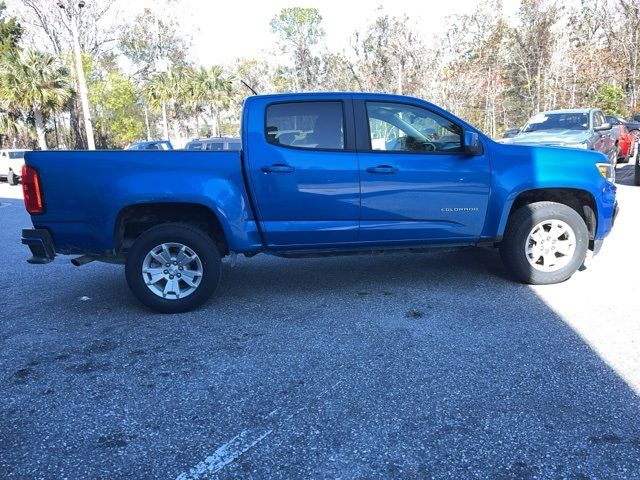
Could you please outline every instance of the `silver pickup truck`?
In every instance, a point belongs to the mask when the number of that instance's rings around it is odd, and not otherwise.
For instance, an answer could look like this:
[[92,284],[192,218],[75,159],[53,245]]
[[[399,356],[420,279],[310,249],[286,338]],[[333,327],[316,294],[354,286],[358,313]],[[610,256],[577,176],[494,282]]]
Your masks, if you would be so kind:
[[532,145],[557,146],[584,149],[598,151],[604,154],[615,167],[617,160],[615,141],[610,134],[612,127],[607,121],[602,111],[598,109],[566,109],[542,112],[533,116],[517,135],[511,138],[502,139],[501,143]]

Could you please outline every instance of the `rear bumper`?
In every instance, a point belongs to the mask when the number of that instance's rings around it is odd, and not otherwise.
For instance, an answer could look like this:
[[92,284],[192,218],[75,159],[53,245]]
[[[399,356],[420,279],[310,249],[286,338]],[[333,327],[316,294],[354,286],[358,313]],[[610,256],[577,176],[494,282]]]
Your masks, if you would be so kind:
[[55,248],[53,240],[48,230],[42,229],[24,229],[22,232],[22,236],[21,243],[28,246],[33,256],[27,260],[28,263],[33,264],[44,264],[49,263],[55,259]]

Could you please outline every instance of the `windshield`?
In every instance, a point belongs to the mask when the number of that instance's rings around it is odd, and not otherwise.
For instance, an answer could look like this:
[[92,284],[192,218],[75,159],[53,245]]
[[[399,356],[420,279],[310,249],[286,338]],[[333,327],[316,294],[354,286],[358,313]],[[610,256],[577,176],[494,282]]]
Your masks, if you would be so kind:
[[24,158],[25,154],[25,152],[8,152],[9,158],[12,159],[20,159]]
[[545,113],[534,116],[528,123],[523,130],[523,132],[529,132],[551,130],[587,130],[589,125],[589,117],[588,113]]

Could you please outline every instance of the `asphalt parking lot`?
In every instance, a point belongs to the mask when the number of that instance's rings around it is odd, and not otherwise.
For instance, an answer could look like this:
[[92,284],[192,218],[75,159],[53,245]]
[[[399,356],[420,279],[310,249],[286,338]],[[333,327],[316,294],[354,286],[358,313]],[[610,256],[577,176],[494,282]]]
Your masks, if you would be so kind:
[[640,479],[640,230],[640,187],[631,187],[632,165],[619,169],[621,212],[615,229],[597,258],[565,284],[534,288],[514,283],[506,274],[495,251],[478,249],[414,254],[295,260],[262,256],[225,265],[222,285],[215,299],[197,312],[169,317],[143,310],[128,291],[121,267],[95,263],[76,269],[63,257],[46,266],[26,265],[27,251],[19,243],[20,229],[29,224],[16,188],[0,185],[0,238],[3,274],[0,280],[0,478],[86,479],[113,478],[327,479],[452,478],[532,479],[537,478],[598,479]]

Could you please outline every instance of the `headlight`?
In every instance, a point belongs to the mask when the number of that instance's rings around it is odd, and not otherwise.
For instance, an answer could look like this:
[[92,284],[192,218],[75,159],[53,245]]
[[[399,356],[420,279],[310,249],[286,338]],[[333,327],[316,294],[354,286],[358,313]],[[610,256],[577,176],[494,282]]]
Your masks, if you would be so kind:
[[568,143],[564,145],[565,147],[570,148],[584,149],[588,149],[588,144],[583,142],[579,143]]
[[615,169],[612,164],[608,163],[599,163],[595,165],[597,167],[599,171],[605,179],[613,183],[615,180]]

